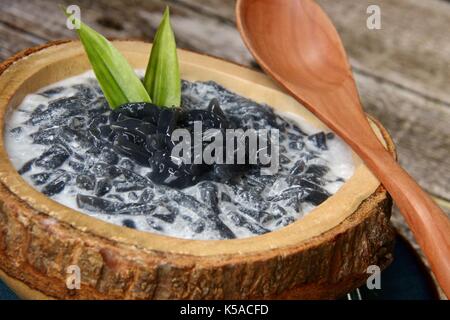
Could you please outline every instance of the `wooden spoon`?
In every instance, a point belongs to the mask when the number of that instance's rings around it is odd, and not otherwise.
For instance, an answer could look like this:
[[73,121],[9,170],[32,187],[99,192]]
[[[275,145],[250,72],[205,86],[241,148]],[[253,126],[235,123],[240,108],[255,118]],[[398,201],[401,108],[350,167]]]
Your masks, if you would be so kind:
[[446,295],[450,298],[450,220],[434,202],[396,162],[380,143],[371,128],[363,111],[353,76],[340,38],[331,21],[318,5],[313,0],[238,0],[236,10],[238,28],[247,46],[262,68],[328,126],[348,143],[378,178],[390,193],[406,220],[426,256],[435,275]]

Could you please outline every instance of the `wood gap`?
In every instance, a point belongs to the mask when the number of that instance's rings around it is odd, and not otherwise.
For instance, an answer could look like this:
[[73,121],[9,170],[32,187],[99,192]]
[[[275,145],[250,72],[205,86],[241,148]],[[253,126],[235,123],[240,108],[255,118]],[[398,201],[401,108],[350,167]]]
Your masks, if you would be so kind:
[[0,25],[4,26],[5,27],[18,32],[23,33],[33,38],[38,41],[42,41],[47,42],[51,40],[48,38],[44,38],[27,30],[25,30],[12,24],[11,23],[0,20]]

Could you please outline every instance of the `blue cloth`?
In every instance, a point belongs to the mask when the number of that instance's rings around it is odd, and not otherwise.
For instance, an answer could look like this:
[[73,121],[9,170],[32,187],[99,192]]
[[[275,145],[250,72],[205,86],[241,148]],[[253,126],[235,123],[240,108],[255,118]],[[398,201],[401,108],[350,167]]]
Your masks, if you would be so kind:
[[19,299],[4,283],[0,281],[0,300],[17,300]]

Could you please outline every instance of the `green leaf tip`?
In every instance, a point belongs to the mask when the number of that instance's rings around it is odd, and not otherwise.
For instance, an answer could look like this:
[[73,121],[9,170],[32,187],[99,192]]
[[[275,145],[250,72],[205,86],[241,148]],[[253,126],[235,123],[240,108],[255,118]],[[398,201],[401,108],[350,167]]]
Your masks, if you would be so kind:
[[[107,101],[113,110],[124,103],[135,102],[151,102],[151,99],[144,86],[127,60],[108,40],[99,33],[80,21],[80,28],[76,30],[82,44],[98,81]],[[64,7],[64,12],[68,18],[77,19],[68,13]]]
[[166,7],[161,21],[155,35],[151,52],[144,79],[144,85],[152,100],[157,105],[170,107],[174,106],[179,107],[181,100],[181,84],[178,57],[177,53],[175,37],[171,27],[169,7]]

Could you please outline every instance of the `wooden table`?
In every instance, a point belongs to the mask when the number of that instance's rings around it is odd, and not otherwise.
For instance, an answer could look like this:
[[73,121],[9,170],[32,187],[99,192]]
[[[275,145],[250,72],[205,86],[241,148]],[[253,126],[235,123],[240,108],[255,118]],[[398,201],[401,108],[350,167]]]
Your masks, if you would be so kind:
[[[380,119],[392,135],[397,145],[400,162],[434,198],[441,207],[450,215],[450,12],[450,1],[440,0],[317,0],[335,23],[349,55],[363,103],[367,112]],[[82,20],[108,37],[123,38],[138,38],[151,41],[165,5],[170,5],[173,25],[179,47],[218,56],[247,66],[258,67],[244,46],[235,27],[234,0],[126,0],[69,1],[53,0],[1,0],[0,5],[0,61],[22,49],[52,40],[64,38],[74,38],[74,32],[65,28],[65,18],[59,7],[60,3],[80,5]],[[372,4],[380,5],[381,11],[381,30],[370,30],[366,27],[367,7]],[[411,233],[398,212],[394,211],[392,220],[395,226],[417,247]]]

